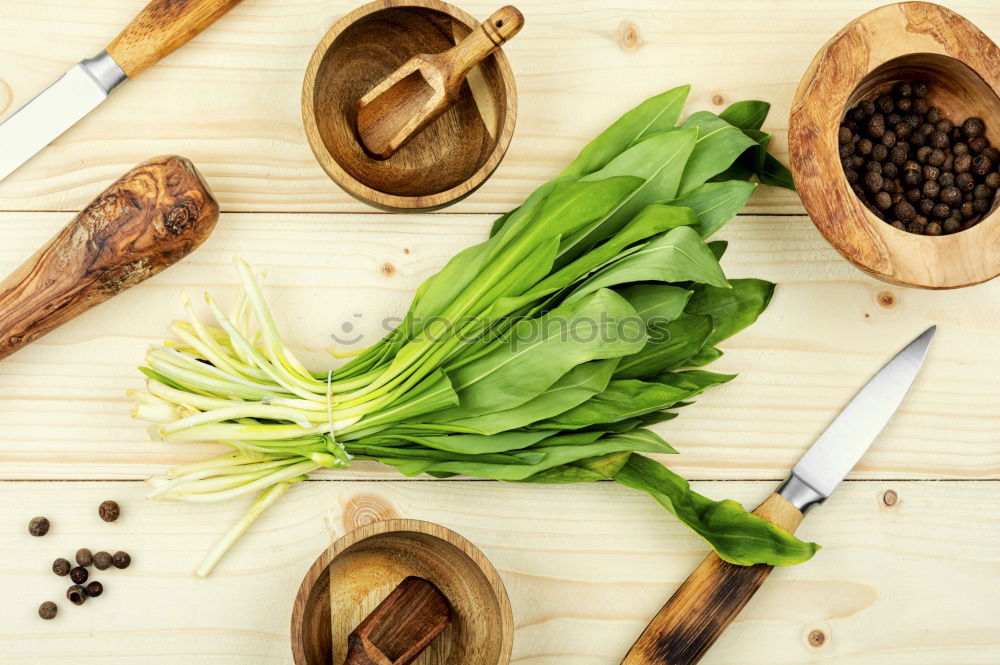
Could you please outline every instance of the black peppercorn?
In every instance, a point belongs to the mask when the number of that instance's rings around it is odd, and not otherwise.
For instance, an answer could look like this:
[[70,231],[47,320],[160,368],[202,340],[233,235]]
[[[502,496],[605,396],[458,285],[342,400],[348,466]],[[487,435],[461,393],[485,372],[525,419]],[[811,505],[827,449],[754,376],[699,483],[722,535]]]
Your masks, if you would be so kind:
[[986,156],[995,164],[1000,163],[1000,149],[993,147],[988,147],[981,153]]
[[952,152],[956,157],[960,155],[967,154],[969,153],[968,145],[963,142],[956,142],[952,147]]
[[967,172],[962,172],[955,176],[955,185],[962,193],[971,193],[975,185],[975,180],[972,174]]
[[913,94],[913,85],[909,82],[901,81],[903,82],[897,82],[893,87],[893,94],[902,98],[910,98]]
[[939,200],[943,203],[950,206],[958,206],[961,202],[961,193],[957,187],[952,186],[948,186],[941,189],[939,196]]
[[937,236],[941,235],[942,231],[942,226],[937,222],[931,222],[926,225],[924,231],[925,235],[932,236]]
[[867,123],[867,133],[873,138],[881,138],[885,130],[885,117],[880,113],[874,113],[869,119]]
[[96,597],[100,596],[103,592],[103,586],[101,582],[97,581],[91,581],[86,588],[88,597]]
[[922,196],[921,190],[917,188],[912,189],[905,190],[904,197],[908,203],[915,204],[920,200]]
[[985,178],[984,183],[990,188],[995,190],[1000,189],[1000,171],[996,171],[991,173]]
[[922,215],[918,215],[914,218],[914,222],[920,224],[921,226],[925,226],[928,222],[928,218]]
[[881,140],[882,144],[888,148],[892,148],[896,143],[896,136],[894,131],[890,130],[886,130],[883,134]]
[[973,208],[976,213],[981,214],[985,213],[989,210],[990,206],[990,201],[984,198],[976,198],[973,202]]
[[845,145],[850,143],[852,136],[852,132],[850,128],[846,125],[842,124],[839,129],[838,136],[838,140],[841,145]]
[[875,161],[870,161],[865,163],[865,167],[866,171],[873,172],[880,174],[882,173],[882,163]]
[[910,222],[915,218],[916,212],[913,206],[908,201],[901,201],[895,205],[894,211],[896,218],[904,222]]
[[940,170],[939,167],[928,164],[923,167],[922,172],[924,178],[928,180],[937,180],[940,174]]
[[928,180],[923,183],[922,192],[923,196],[929,199],[933,199],[937,198],[940,192],[940,185],[933,180]]
[[78,584],[69,587],[66,595],[68,600],[75,605],[82,605],[85,601],[87,597],[87,592],[85,588]]
[[928,156],[927,163],[934,166],[940,166],[944,163],[945,159],[945,154],[941,149],[935,148],[931,152]]
[[50,601],[45,601],[39,606],[38,613],[40,617],[45,620],[51,620],[57,615],[58,609],[57,605]]
[[947,134],[949,137],[953,127],[953,125],[949,119],[943,117],[936,123],[935,127],[937,131]]
[[864,187],[869,193],[873,194],[881,190],[883,185],[883,179],[881,175],[874,171],[870,171],[865,174],[863,181]]
[[932,151],[932,147],[924,145],[919,148],[916,153],[917,160],[922,163],[926,163],[927,159]]
[[966,153],[956,156],[954,160],[953,169],[956,174],[964,173],[970,170],[972,163],[972,156]]
[[874,200],[875,206],[881,210],[886,210],[891,207],[892,203],[891,197],[888,192],[883,191],[876,194]]
[[845,175],[849,183],[853,184],[857,182],[859,177],[856,171],[852,169],[845,169]]
[[917,208],[921,215],[928,216],[932,214],[932,211],[935,204],[934,201],[929,198],[923,198],[917,203]]
[[905,122],[898,122],[893,128],[898,139],[903,140],[909,139],[912,134],[913,130],[911,126]]
[[93,560],[95,568],[99,570],[105,570],[111,567],[113,562],[111,554],[105,551],[101,551],[94,554]]
[[875,113],[876,109],[874,102],[866,100],[861,102],[860,106],[865,116],[870,116]]
[[912,113],[905,115],[903,121],[910,126],[912,130],[916,130],[922,123],[922,119],[917,113]]
[[918,98],[925,98],[929,91],[929,87],[926,81],[918,81],[912,84],[913,95]]
[[942,229],[945,234],[949,234],[954,233],[960,230],[961,224],[958,220],[953,217],[949,217],[942,225]]
[[113,556],[113,564],[116,568],[121,569],[128,568],[131,562],[131,559],[129,554],[123,551],[117,551]]
[[57,558],[52,565],[52,571],[59,576],[64,576],[70,573],[71,565],[69,561],[63,558]]
[[928,111],[930,107],[928,102],[924,99],[918,99],[914,101],[912,109],[916,113],[920,115],[925,115]]
[[898,167],[895,162],[889,161],[884,164],[882,168],[882,174],[884,179],[890,180],[897,177],[898,173]]
[[895,105],[893,99],[888,95],[882,95],[876,99],[876,105],[882,112],[886,114],[891,113],[894,109]]
[[981,136],[985,130],[985,125],[982,119],[977,117],[970,117],[963,122],[962,127],[963,134],[967,137],[970,138]]
[[873,146],[871,154],[871,158],[878,162],[882,162],[887,158],[888,154],[888,148],[880,143]]
[[906,98],[896,99],[896,110],[901,113],[905,113],[909,112],[912,108],[912,100]]
[[922,134],[918,131],[915,131],[909,138],[909,142],[913,145],[918,147],[922,147],[926,145],[928,137],[924,134]]
[[976,175],[985,177],[990,172],[992,165],[990,159],[984,154],[979,154],[973,158],[970,170]]
[[928,123],[935,124],[941,120],[942,116],[940,109],[937,107],[930,107],[926,114]]
[[857,145],[857,152],[863,156],[867,156],[871,153],[873,146],[873,142],[869,139],[865,138],[860,140]]
[[897,229],[905,231],[906,230],[906,226],[901,222],[897,220],[893,221],[890,225]]
[[974,188],[973,192],[975,198],[982,198],[987,199],[993,196],[993,191],[985,183],[981,183]]
[[864,121],[865,115],[863,109],[859,106],[857,106],[849,112],[847,117],[851,120],[857,123]]
[[932,212],[933,215],[936,219],[943,220],[950,216],[951,210],[949,206],[943,203],[938,203],[940,204],[935,205]]
[[907,225],[907,231],[913,234],[922,235],[924,231],[925,226],[915,221],[911,222]]
[[99,515],[104,522],[115,522],[120,516],[121,511],[118,503],[112,500],[106,500],[99,505]]
[[38,516],[31,519],[28,526],[29,533],[33,536],[40,537],[45,535],[48,533],[50,526],[49,520],[42,516]]
[[953,186],[954,182],[954,174],[950,172],[942,172],[937,179],[938,183],[944,188]]
[[989,146],[988,140],[983,136],[979,136],[969,139],[968,144],[970,152],[974,154],[977,154],[986,150]]
[[75,558],[76,562],[79,566],[86,567],[92,565],[93,557],[91,551],[86,548],[81,548],[76,553]]
[[953,155],[949,152],[945,152],[945,161],[940,165],[941,171],[951,171],[953,167],[954,159]]
[[89,574],[86,568],[80,567],[74,567],[70,572],[70,577],[73,582],[77,584],[82,584],[88,580]]
[[963,218],[968,219],[974,216],[975,214],[973,203],[970,201],[961,204],[960,211]]
[[931,135],[929,144],[934,148],[943,150],[950,146],[950,140],[945,133],[937,131]]
[[852,166],[856,168],[861,166],[865,163],[864,158],[860,155],[853,155],[851,158],[851,162]]

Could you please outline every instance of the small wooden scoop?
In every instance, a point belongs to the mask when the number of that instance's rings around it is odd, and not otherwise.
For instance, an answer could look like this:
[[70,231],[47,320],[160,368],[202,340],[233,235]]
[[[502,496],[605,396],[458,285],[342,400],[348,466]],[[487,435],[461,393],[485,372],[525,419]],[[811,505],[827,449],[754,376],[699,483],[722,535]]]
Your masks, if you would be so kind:
[[348,637],[348,654],[344,665],[408,665],[451,623],[451,611],[447,600],[435,586],[426,580],[411,576],[403,580],[396,588]]
[[414,56],[361,99],[358,106],[357,129],[359,138],[366,151],[377,159],[387,159],[457,101],[463,82],[471,69],[518,33],[524,24],[524,16],[514,6],[505,6],[497,11],[486,21],[456,46],[438,54],[419,54]]

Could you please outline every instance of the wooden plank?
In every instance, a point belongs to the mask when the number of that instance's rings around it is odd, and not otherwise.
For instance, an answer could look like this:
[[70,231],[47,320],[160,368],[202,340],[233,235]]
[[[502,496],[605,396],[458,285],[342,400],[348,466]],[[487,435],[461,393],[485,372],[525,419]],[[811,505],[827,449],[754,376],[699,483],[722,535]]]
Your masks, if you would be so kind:
[[[1000,385],[1000,347],[994,341],[1000,317],[1000,281],[948,293],[901,289],[869,279],[838,257],[804,217],[739,217],[720,234],[732,241],[724,261],[729,276],[761,276],[781,283],[770,308],[758,323],[723,345],[726,353],[712,368],[742,373],[738,379],[709,393],[658,430],[683,453],[670,463],[690,478],[779,479],[856,390],[896,350],[932,322],[941,326],[927,365],[902,409],[858,468],[858,478],[1000,478]],[[147,346],[162,339],[172,319],[183,315],[179,295],[184,288],[194,297],[208,289],[224,303],[232,297],[238,279],[230,260],[237,253],[268,274],[267,291],[279,326],[312,366],[323,370],[334,363],[323,352],[333,332],[347,342],[358,330],[369,343],[379,338],[383,323],[403,314],[415,288],[460,249],[482,239],[491,217],[470,215],[371,215],[360,225],[355,218],[332,215],[227,214],[205,246],[181,264],[113,300],[0,363],[0,478],[140,478],[169,464],[201,459],[213,447],[150,443],[143,424],[131,420],[125,390],[143,385],[137,370]],[[67,219],[67,214],[0,214],[6,242],[0,249],[0,274],[9,271]],[[394,479],[396,472],[364,462],[350,472]]]
[[[288,620],[299,581],[321,549],[347,530],[372,519],[399,516],[438,522],[459,532],[483,550],[499,570],[511,597],[516,627],[513,663],[521,665],[610,665],[617,663],[649,619],[705,554],[706,547],[647,497],[610,483],[572,486],[516,486],[487,482],[311,482],[295,488],[254,528],[210,580],[197,579],[189,572],[243,506],[191,506],[144,501],[140,483],[64,483],[0,482],[0,500],[9,519],[0,524],[7,601],[0,607],[2,662],[77,663],[82,657],[102,663],[202,664],[291,663]],[[777,570],[704,661],[704,665],[790,665],[822,662],[837,665],[937,664],[992,665],[1000,661],[1000,621],[994,607],[1000,588],[1000,482],[851,482],[806,520],[799,533],[825,545],[811,563]],[[105,585],[105,595],[76,608],[61,598],[68,583],[49,572],[51,560],[82,547],[130,550],[134,562],[128,570],[94,573]],[[731,496],[754,505],[773,488],[768,482],[697,483],[696,488],[713,497]],[[110,526],[97,520],[96,505],[109,496],[123,503],[123,520]],[[41,540],[26,534],[27,519],[42,512],[54,523],[50,534]],[[35,614],[38,603],[56,599],[61,609],[56,621],[42,622]],[[896,505],[888,507],[882,497],[888,488],[896,492]],[[824,633],[820,648],[808,643],[813,630]]]
[[[689,109],[719,110],[737,99],[760,98],[775,104],[765,128],[775,133],[774,150],[784,158],[789,104],[797,82],[816,50],[852,17],[882,4],[884,0],[852,0],[818,4],[761,0],[675,1],[527,0],[519,4],[528,19],[523,33],[506,49],[516,74],[520,101],[518,128],[506,160],[484,188],[450,211],[501,212],[519,203],[537,184],[555,175],[587,141],[631,106],[657,92],[684,83],[694,83]],[[312,157],[301,126],[299,100],[305,65],[324,32],[342,15],[359,4],[346,0],[247,0],[192,43],[115,94],[110,101],[0,186],[0,210],[77,210],[129,167],[154,155],[169,152],[187,155],[204,171],[227,211],[368,211],[329,181]],[[0,114],[20,106],[81,58],[93,55],[112,39],[143,4],[137,0],[5,0],[0,29]],[[993,0],[962,0],[948,4],[1000,40],[1000,6]],[[801,212],[799,201],[791,192],[771,190],[754,200],[754,212]],[[470,0],[462,8],[483,18],[497,7],[493,1]]]

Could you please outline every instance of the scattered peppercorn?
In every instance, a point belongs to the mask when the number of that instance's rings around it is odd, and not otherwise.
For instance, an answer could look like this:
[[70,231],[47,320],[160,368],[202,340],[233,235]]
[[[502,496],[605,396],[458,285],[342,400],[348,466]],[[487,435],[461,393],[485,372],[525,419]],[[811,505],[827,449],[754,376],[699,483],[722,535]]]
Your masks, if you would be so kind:
[[121,569],[128,568],[131,562],[131,559],[129,554],[123,551],[117,551],[113,556],[113,564],[116,568]]
[[78,565],[83,567],[87,567],[91,565],[93,561],[93,556],[90,550],[86,548],[81,548],[76,553],[75,560]]
[[57,558],[52,565],[52,571],[59,576],[65,576],[70,573],[71,566],[70,562],[63,558]]
[[74,567],[70,572],[70,577],[73,582],[77,584],[82,584],[87,581],[89,574],[86,568],[82,567]]
[[99,507],[99,514],[102,520],[106,522],[113,522],[120,518],[120,507],[118,503],[112,500],[108,500],[101,503]]
[[45,535],[49,532],[50,525],[49,520],[45,517],[39,516],[31,519],[28,526],[29,533],[33,536],[40,537]]
[[45,601],[39,606],[38,613],[41,618],[45,620],[50,620],[56,617],[58,610],[57,605],[51,601]]
[[113,558],[111,554],[105,551],[99,551],[93,555],[93,565],[99,570],[105,570],[109,568],[113,565]]
[[956,124],[928,100],[930,88],[925,81],[901,81],[894,84],[890,92],[861,102],[846,112],[838,133],[839,155],[850,187],[872,214],[899,229],[931,236],[948,234],[969,228],[985,217],[1000,197],[1000,149],[990,145],[983,120],[974,116]]
[[75,605],[82,605],[85,601],[87,597],[87,591],[83,586],[76,584],[69,587],[66,595],[68,600]]
[[93,581],[87,585],[86,589],[88,597],[96,597],[100,596],[103,592],[103,586],[101,582],[97,581]]

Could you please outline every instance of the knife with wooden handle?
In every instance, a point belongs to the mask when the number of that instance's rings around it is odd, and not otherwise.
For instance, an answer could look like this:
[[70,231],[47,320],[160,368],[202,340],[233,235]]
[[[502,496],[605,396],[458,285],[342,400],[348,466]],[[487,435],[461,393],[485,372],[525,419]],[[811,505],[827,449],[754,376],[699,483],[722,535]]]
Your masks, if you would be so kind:
[[80,314],[169,267],[201,245],[217,224],[219,208],[208,187],[192,163],[182,157],[168,156],[150,160],[131,170],[104,191],[45,245],[0,284],[0,360]]
[[[922,366],[937,326],[931,326],[897,354],[861,389],[794,466],[788,479],[753,512],[791,532],[795,531],[807,511],[828,498],[873,442],[898,408]],[[621,665],[693,665],[699,661],[762,585],[773,568],[767,565],[739,566],[725,562],[713,553],[707,557],[679,588],[630,649]]]
[[2,180],[103,102],[115,89],[192,39],[242,0],[152,0],[118,36],[98,56],[81,61],[49,87],[0,124],[0,180]]

